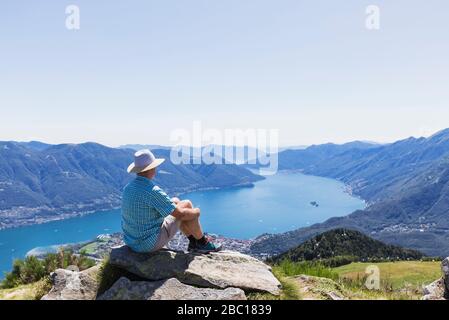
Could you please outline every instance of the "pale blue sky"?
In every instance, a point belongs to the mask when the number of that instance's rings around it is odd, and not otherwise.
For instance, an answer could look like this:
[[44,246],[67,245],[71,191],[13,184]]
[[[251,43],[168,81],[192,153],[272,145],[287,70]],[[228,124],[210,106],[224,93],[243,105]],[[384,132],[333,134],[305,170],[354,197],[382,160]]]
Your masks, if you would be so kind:
[[[407,137],[425,135],[449,126],[449,2],[445,0],[414,1],[312,0],[232,0],[104,1],[92,0],[50,1],[2,1],[0,16],[0,102],[1,113],[0,140],[41,140],[52,143],[94,141],[113,146],[127,143],[168,144],[171,131],[178,128],[191,129],[193,120],[200,120],[205,128],[249,128],[280,129],[280,145],[296,145],[329,142],[343,142],[358,139],[385,142]],[[77,4],[81,11],[81,30],[71,32],[65,28],[65,6]],[[365,8],[373,3],[381,8],[380,31],[370,31],[365,28]]]

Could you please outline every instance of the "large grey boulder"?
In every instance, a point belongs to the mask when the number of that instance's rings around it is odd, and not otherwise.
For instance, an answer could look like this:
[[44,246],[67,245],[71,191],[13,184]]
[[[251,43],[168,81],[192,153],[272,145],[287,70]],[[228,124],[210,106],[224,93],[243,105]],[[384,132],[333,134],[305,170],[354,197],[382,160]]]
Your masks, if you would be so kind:
[[98,298],[98,300],[247,300],[243,290],[236,288],[217,289],[205,288],[199,288],[184,284],[174,278],[160,281],[132,281],[122,276],[111,288]]
[[163,250],[151,253],[135,253],[126,246],[121,246],[112,249],[110,256],[110,263],[126,270],[142,278],[154,281],[172,278],[176,278],[183,283],[202,287],[221,288],[235,287],[248,291],[257,291],[268,292],[275,295],[279,295],[281,285],[271,272],[271,268],[262,262],[250,256],[236,252],[230,251],[225,251],[207,254],[196,254]]
[[94,300],[96,296],[98,288],[97,274],[100,267],[96,266],[80,272],[63,269],[56,269],[51,275],[53,286],[49,293],[43,296],[41,300]]

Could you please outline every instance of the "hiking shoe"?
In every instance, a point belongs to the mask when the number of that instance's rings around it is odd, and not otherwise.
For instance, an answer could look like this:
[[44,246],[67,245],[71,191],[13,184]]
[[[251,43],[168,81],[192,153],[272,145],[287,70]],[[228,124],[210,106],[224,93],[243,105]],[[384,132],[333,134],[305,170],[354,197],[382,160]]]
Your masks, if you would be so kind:
[[190,240],[189,242],[187,251],[189,252],[193,251],[196,245],[195,244],[196,241],[194,241]]
[[188,247],[188,251],[192,252],[201,253],[219,252],[222,248],[221,246],[216,245],[208,239],[206,238],[207,239],[204,243],[200,243],[199,241],[194,242],[190,242]]

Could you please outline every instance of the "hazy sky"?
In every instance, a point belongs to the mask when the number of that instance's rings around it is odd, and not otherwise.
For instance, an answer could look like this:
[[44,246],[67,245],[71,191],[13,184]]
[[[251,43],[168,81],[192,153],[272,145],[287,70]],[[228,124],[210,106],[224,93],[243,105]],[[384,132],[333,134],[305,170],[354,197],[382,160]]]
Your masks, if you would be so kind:
[[[92,0],[52,1],[2,1],[0,16],[0,140],[40,140],[53,143],[94,141],[113,146],[128,143],[169,144],[170,133],[179,128],[192,129],[192,121],[199,120],[206,129],[245,128],[279,129],[280,145],[297,145],[328,142],[342,142],[358,139],[384,142],[414,136],[426,135],[449,126],[449,0],[410,1],[314,0],[230,0],[106,1]],[[71,3],[80,7],[80,30],[67,30],[65,7]],[[365,25],[367,5],[378,5],[380,9],[380,30],[368,30]]]

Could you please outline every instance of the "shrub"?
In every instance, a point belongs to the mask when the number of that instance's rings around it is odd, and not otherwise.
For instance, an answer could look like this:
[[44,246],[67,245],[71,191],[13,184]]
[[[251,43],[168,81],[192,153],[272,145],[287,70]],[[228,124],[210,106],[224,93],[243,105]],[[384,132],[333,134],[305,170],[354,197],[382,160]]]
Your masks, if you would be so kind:
[[45,276],[45,277],[36,283],[34,290],[34,298],[35,300],[39,300],[51,290],[52,286],[52,284],[49,276]]
[[349,264],[355,262],[359,261],[358,257],[354,256],[350,256],[346,255],[347,256],[338,256],[326,259],[321,260],[317,260],[319,261],[325,266],[330,268],[334,268]]
[[21,280],[20,273],[21,275],[21,270],[23,267],[24,261],[22,260],[15,260],[13,264],[12,271],[8,273],[5,274],[5,277],[1,284],[1,288],[12,288],[17,286],[21,284]]
[[66,268],[69,266],[73,265],[77,267],[81,270],[87,269],[95,265],[96,262],[82,254],[78,255],[73,254],[73,251],[61,249],[58,253],[54,254],[55,253],[48,254],[41,260],[33,256],[29,256],[22,260],[18,259],[14,261],[12,271],[8,273],[6,273],[5,278],[0,285],[3,288],[13,288],[19,285],[33,283],[38,281],[50,275],[50,273],[59,268]]

